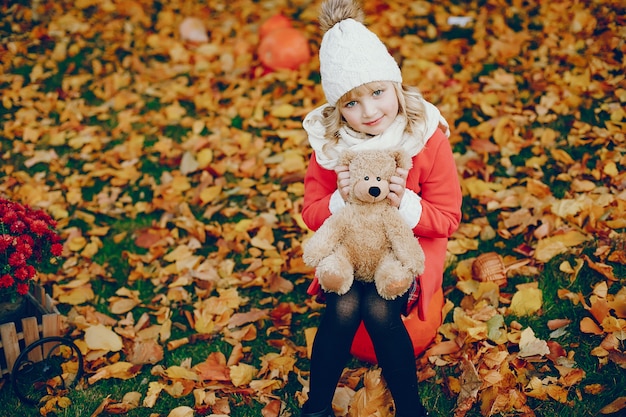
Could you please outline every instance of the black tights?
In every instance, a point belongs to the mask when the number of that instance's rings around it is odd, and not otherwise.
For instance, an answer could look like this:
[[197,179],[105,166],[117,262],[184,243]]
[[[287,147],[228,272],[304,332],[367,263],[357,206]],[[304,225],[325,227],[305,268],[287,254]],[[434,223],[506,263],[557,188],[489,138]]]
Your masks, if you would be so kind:
[[397,416],[420,416],[423,409],[419,399],[414,352],[409,335],[401,319],[401,313],[407,302],[408,294],[390,301],[383,299],[377,292],[374,284],[355,281],[350,290],[342,296],[329,292],[326,297],[326,308],[321,320],[312,348],[309,401],[307,407],[310,412],[322,410],[330,405],[338,382],[344,367],[350,356],[350,348],[355,334],[362,320],[372,340],[378,363],[394,400]]

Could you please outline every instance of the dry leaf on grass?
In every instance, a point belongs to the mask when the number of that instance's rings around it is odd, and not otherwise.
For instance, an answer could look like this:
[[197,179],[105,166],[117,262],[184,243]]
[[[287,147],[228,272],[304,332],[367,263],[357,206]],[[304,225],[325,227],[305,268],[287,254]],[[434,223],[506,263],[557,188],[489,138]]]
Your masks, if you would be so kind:
[[383,381],[380,368],[367,371],[363,376],[363,387],[355,393],[350,405],[348,412],[348,416],[353,417],[391,417],[393,408],[392,406],[393,402],[390,394],[386,387],[386,385]]

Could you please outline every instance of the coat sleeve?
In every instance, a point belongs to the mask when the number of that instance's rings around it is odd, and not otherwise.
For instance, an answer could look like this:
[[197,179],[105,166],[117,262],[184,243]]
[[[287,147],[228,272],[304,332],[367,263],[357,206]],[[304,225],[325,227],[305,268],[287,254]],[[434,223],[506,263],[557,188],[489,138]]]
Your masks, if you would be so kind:
[[411,172],[406,185],[421,196],[422,213],[419,221],[413,230],[416,236],[434,238],[448,238],[455,232],[459,225],[461,218],[461,211],[462,195],[455,160],[448,139],[439,129],[428,142],[423,151],[415,157],[413,161],[416,174],[411,178]]
[[304,199],[302,211],[302,217],[305,224],[313,231],[317,230],[331,214],[329,206],[331,196],[337,190],[337,174],[333,171],[322,168],[317,162],[313,152],[304,179]]

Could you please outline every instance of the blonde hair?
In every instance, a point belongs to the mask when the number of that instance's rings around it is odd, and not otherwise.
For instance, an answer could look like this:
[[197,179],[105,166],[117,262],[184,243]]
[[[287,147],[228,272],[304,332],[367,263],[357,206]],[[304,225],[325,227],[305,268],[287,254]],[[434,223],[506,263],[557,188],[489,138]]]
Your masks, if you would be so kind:
[[[363,95],[370,94],[383,87],[381,82],[377,81],[365,84],[355,88],[342,96],[337,102],[336,106],[329,106],[324,109],[322,123],[325,129],[325,138],[330,142],[326,145],[332,146],[338,142],[340,129],[347,125],[340,112],[340,108],[349,102]],[[397,82],[391,82],[394,88],[398,99],[399,109],[399,113],[405,117],[407,121],[405,132],[412,134],[418,133],[418,129],[425,117],[425,110],[421,93],[414,87],[407,87]]]

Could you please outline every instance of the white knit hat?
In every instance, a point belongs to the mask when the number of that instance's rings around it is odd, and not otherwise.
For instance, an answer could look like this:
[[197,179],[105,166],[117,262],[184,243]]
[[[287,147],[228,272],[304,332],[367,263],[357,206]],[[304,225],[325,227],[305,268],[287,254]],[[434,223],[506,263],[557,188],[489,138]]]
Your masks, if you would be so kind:
[[322,85],[327,101],[331,106],[335,106],[340,97],[354,88],[373,81],[387,81],[402,82],[402,76],[399,66],[378,37],[361,23],[353,19],[349,18],[337,23],[324,34],[319,52],[321,79]]

